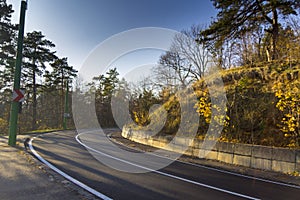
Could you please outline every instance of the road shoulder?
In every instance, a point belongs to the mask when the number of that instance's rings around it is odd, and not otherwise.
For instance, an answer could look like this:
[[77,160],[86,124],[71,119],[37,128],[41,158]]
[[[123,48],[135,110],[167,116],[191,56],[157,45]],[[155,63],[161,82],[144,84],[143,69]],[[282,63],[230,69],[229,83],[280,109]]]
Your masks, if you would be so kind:
[[0,156],[0,189],[1,187],[0,199],[27,199],[36,200],[51,199],[55,200],[66,199],[82,200],[83,199],[90,200],[96,199],[94,196],[86,192],[63,178],[38,161],[29,153],[24,148],[23,143],[27,136],[20,135],[17,139],[17,143],[16,147],[11,147],[7,145],[7,137],[3,136],[0,136],[0,149],[1,147]]

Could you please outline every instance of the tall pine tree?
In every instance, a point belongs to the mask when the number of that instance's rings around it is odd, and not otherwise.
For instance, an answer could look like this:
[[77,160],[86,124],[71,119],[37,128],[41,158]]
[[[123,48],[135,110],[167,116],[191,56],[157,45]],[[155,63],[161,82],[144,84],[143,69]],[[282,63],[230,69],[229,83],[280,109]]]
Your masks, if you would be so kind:
[[263,26],[266,32],[270,33],[272,36],[272,60],[277,59],[277,44],[280,24],[280,20],[290,15],[297,15],[297,11],[300,7],[300,0],[229,0],[225,1],[221,0],[212,0],[214,7],[219,11],[216,20],[212,22],[208,29],[202,31],[200,35],[206,40],[214,41],[216,46],[221,46],[225,40],[237,38],[244,34],[244,33],[253,31],[259,26]]
[[57,58],[52,64],[51,62],[52,71],[48,73],[45,74],[45,78],[47,79],[46,84],[48,92],[46,93],[56,94],[56,96],[51,98],[56,99],[56,100],[58,104],[54,105],[49,105],[49,107],[52,107],[52,112],[55,112],[53,116],[56,116],[57,125],[62,127],[63,118],[64,116],[65,96],[67,89],[68,88],[72,87],[72,83],[73,79],[77,76],[77,71],[73,67],[68,64],[67,58]]
[[55,46],[51,41],[46,39],[42,33],[37,31],[32,32],[27,34],[24,40],[24,45],[23,56],[25,61],[23,68],[23,77],[26,81],[25,85],[27,92],[30,96],[32,101],[32,129],[35,131],[37,122],[37,102],[38,88],[42,85],[38,83],[38,78],[42,76],[44,72],[47,65],[55,59],[57,58],[54,51],[50,50]]
[[17,27],[11,23],[11,14],[13,13],[12,6],[13,5],[8,5],[5,0],[0,0],[0,92],[2,93],[1,97],[2,97],[0,101],[5,101],[7,94],[10,96],[13,79],[13,70],[15,59],[14,61],[15,53],[15,40],[14,40]]

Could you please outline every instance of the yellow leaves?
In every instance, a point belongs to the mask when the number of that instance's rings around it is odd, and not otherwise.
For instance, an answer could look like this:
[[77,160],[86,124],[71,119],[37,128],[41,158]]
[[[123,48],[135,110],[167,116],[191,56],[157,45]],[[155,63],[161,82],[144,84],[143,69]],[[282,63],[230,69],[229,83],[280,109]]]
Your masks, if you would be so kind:
[[280,111],[284,113],[284,116],[281,121],[282,123],[280,126],[282,131],[285,132],[285,137],[293,137],[291,136],[299,137],[300,131],[300,81],[298,80],[294,80],[294,81],[282,83],[278,81],[273,87],[274,92],[275,90],[275,95],[278,99],[276,106]]
[[195,106],[197,108],[197,112],[202,116],[205,118],[205,122],[209,124],[211,120],[211,112],[212,114],[211,107],[211,101],[210,103],[208,97],[203,96],[199,98],[199,100]]
[[[222,113],[222,109],[224,109],[215,104],[212,104],[210,101],[209,93],[205,92],[202,91],[202,95],[199,99],[195,106],[196,109],[197,107],[197,113],[198,111],[199,115],[204,117],[206,123],[209,124],[211,123],[211,120],[217,123],[217,124],[226,126],[230,123],[227,122],[230,120],[229,116],[225,115],[214,115],[212,120],[212,108],[213,109],[218,113]],[[227,108],[225,108],[225,113],[227,110]]]
[[142,125],[143,126],[147,124],[149,120],[148,114],[147,116],[146,113],[140,112],[133,112],[134,120],[138,125]]
[[290,148],[294,148],[298,146],[295,141],[296,140],[291,140],[290,144],[286,145]]

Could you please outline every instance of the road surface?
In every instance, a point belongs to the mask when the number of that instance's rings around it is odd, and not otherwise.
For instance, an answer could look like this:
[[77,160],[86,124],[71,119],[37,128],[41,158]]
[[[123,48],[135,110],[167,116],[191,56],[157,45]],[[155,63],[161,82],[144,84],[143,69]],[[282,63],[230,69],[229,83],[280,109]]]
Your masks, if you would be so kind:
[[[168,166],[160,170],[146,173],[131,173],[119,171],[111,168],[103,164],[92,156],[87,149],[76,141],[76,133],[71,130],[66,132],[61,132],[45,134],[32,140],[32,147],[35,153],[51,165],[72,179],[99,194],[98,197],[105,199],[203,199],[294,199],[299,199],[300,195],[300,187],[255,179],[228,173],[204,167],[200,165],[191,164],[175,161]],[[106,159],[112,159],[116,162],[126,160],[126,158],[116,158],[114,154]]]

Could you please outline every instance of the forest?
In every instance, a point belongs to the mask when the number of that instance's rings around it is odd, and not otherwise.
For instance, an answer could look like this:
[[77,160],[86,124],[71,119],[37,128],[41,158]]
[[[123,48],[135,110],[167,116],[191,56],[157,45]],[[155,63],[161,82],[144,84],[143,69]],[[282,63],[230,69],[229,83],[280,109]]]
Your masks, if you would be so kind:
[[[204,138],[212,122],[223,125],[221,136],[217,139],[224,141],[295,148],[299,148],[300,142],[300,27],[299,11],[300,5],[299,1],[278,0],[274,1],[266,0],[239,1],[235,0],[224,1],[218,0],[211,0],[218,13],[209,25],[193,25],[175,36],[172,45],[169,50],[163,53],[152,71],[152,75],[134,86],[119,75],[117,66],[110,69],[105,73],[94,77],[92,82],[84,85],[77,76],[77,70],[68,64],[67,57],[59,58],[54,50],[55,44],[39,31],[34,31],[26,34],[24,40],[22,73],[21,78],[22,87],[26,92],[26,100],[22,103],[19,118],[19,133],[24,133],[35,130],[54,129],[62,129],[64,120],[66,91],[71,90],[68,94],[70,101],[73,92],[90,93],[95,94],[95,106],[98,119],[101,127],[113,127],[117,125],[114,119],[111,103],[112,99],[116,99],[121,92],[129,104],[129,114],[135,125],[143,128],[156,120],[150,115],[160,112],[155,110],[150,114],[149,109],[156,104],[162,104],[167,114],[166,122],[158,134],[173,135],[178,131],[181,123],[181,114],[182,108],[176,93],[184,87],[192,87],[196,95],[194,106],[200,119],[189,128],[197,130],[197,137]],[[17,25],[11,23],[12,6],[7,4],[5,0],[0,0],[0,92],[0,134],[7,135],[9,119],[16,49],[17,33]],[[208,82],[214,79],[217,73],[221,77],[226,93],[226,104],[225,115],[212,115],[213,111],[221,108],[214,107],[209,89]],[[68,120],[68,128],[75,129],[72,119],[72,106],[70,102],[69,109],[71,116]]]

